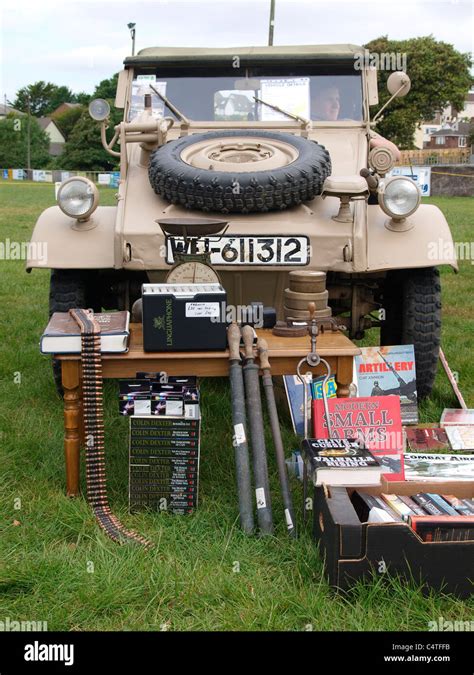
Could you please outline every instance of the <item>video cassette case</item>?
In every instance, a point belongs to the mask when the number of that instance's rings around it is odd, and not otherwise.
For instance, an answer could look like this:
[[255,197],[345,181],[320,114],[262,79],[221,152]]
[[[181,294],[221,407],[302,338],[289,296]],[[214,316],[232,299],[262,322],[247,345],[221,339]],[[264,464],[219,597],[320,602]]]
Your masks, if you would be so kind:
[[129,507],[132,512],[144,507],[179,514],[191,513],[197,506],[198,500],[200,451],[200,413],[196,419],[191,419],[180,416],[130,416],[129,458]]

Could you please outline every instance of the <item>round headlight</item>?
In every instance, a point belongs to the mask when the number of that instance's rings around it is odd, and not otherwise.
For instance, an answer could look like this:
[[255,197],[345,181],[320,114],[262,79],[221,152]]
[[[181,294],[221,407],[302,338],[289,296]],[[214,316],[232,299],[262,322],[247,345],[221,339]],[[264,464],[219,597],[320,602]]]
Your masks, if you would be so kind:
[[57,200],[59,208],[68,216],[81,220],[85,220],[91,215],[98,205],[98,191],[93,182],[86,178],[82,177],[74,177],[67,180],[59,187]]
[[412,214],[418,207],[420,203],[421,196],[419,188],[411,178],[404,176],[395,176],[384,181],[380,184],[378,196],[379,204],[383,211],[395,220],[405,218]]
[[103,121],[109,116],[110,112],[110,106],[108,102],[104,99],[95,99],[91,101],[88,107],[89,113],[92,118],[97,121]]

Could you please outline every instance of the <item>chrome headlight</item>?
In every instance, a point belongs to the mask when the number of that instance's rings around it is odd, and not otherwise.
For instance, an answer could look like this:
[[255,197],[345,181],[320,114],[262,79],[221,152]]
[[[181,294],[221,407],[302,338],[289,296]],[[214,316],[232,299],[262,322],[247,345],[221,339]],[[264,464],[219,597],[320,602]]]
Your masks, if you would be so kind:
[[396,220],[404,219],[413,213],[418,207],[420,203],[421,195],[419,188],[411,178],[404,176],[395,176],[382,181],[379,185],[378,198],[379,204],[383,211],[392,218]]
[[98,204],[98,189],[92,181],[83,177],[74,177],[67,180],[59,187],[57,199],[59,208],[68,216],[81,220],[87,220],[96,208]]

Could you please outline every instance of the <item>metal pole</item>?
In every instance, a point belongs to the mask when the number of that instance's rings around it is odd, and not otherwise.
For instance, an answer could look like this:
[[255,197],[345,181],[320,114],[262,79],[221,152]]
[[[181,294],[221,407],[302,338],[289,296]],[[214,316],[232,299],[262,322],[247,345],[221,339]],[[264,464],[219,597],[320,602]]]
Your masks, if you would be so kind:
[[234,446],[240,520],[243,531],[249,535],[254,531],[254,523],[250,465],[247,437],[244,384],[242,368],[239,349],[240,345],[241,332],[239,327],[236,323],[232,323],[228,330],[229,358],[229,371],[231,390],[233,426],[234,430]]
[[275,10],[275,0],[271,0],[270,14],[269,27],[269,36],[268,41],[269,47],[273,45],[274,26]]
[[136,55],[135,54],[135,36],[136,30],[134,27],[132,30],[132,56]]
[[28,115],[27,128],[27,162],[28,178],[30,178],[29,172],[31,171],[31,131],[30,126],[31,118],[30,101],[30,97],[28,93],[27,98]]
[[260,366],[263,372],[262,380],[267,402],[267,406],[269,415],[279,475],[284,508],[285,519],[288,531],[291,537],[296,537],[294,509],[289,484],[286,467],[284,449],[274,391],[270,363],[268,357],[268,346],[266,340],[259,338],[257,344],[260,360]]
[[268,535],[273,533],[273,526],[266,449],[265,442],[263,416],[260,392],[259,366],[254,363],[253,342],[253,330],[249,325],[242,327],[242,334],[245,350],[245,364],[243,368],[247,401],[247,405],[253,460],[255,487],[257,507],[257,519],[261,535]]

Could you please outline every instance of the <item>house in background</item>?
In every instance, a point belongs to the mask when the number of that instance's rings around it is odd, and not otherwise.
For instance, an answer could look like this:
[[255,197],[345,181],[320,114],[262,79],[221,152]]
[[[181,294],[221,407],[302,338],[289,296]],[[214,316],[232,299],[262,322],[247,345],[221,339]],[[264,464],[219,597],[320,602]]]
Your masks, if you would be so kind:
[[65,142],[65,138],[56,124],[50,117],[35,118],[42,130],[44,130],[50,139],[49,154],[54,157],[59,156],[63,151]]
[[[419,149],[427,148],[431,148],[430,139],[433,134],[441,130],[449,129],[457,131],[460,124],[472,122],[474,118],[474,90],[471,90],[466,97],[462,110],[458,110],[449,104],[444,110],[440,112],[431,120],[423,122],[416,130],[414,138],[414,146]],[[437,147],[442,143],[439,140]],[[463,146],[454,146],[458,148]]]
[[423,146],[428,149],[463,149],[468,147],[469,143],[470,124],[466,122],[459,122],[457,125],[457,129],[448,127],[443,128],[433,132],[430,136],[428,142]]

